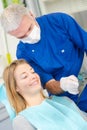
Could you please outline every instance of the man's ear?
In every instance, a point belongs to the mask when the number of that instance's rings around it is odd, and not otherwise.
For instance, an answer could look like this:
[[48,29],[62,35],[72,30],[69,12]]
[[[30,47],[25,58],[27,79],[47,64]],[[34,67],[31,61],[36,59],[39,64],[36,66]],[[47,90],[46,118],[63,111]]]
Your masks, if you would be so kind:
[[34,20],[35,18],[34,14],[30,11],[29,10],[29,14]]

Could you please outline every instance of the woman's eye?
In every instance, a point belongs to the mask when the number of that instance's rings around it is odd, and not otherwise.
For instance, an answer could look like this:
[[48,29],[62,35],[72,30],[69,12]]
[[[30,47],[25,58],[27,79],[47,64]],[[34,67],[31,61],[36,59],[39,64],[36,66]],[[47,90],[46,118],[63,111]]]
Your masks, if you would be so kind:
[[21,79],[23,79],[27,78],[27,75],[21,75]]
[[30,72],[33,74],[36,72],[34,71]]

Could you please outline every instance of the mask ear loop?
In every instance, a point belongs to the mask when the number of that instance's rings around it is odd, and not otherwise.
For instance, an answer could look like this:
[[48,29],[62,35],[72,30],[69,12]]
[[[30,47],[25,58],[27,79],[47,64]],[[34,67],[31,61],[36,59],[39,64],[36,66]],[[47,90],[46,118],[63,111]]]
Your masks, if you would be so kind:
[[29,13],[30,18],[32,18],[35,22],[36,25],[40,28],[38,23],[37,22],[35,18],[35,16],[30,10]]
[[35,19],[35,18],[34,14],[30,11],[29,10],[29,15],[34,21]]

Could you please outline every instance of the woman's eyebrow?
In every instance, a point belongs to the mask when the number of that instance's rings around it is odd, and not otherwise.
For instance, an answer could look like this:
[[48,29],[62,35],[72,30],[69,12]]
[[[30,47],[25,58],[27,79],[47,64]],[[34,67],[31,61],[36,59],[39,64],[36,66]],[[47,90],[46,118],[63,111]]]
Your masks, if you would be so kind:
[[32,66],[31,68],[30,66],[30,70],[33,70]]
[[19,74],[21,75],[26,73],[27,72],[23,72],[21,73]]

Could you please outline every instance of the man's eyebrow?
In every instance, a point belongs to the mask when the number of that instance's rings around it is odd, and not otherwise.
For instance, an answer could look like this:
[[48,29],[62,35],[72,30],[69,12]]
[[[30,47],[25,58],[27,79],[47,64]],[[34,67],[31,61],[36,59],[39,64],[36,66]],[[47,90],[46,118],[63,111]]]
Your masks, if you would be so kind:
[[24,35],[20,37],[16,37],[19,39],[21,39],[25,37],[25,35]]
[[19,39],[23,39],[26,35],[25,33],[23,36],[16,37]]

